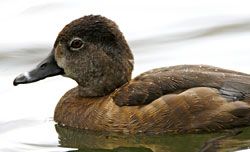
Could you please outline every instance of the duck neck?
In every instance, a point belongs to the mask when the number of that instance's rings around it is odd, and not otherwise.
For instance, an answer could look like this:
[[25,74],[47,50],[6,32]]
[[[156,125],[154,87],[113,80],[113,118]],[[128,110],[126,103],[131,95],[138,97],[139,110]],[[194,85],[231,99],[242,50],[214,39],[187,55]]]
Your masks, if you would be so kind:
[[78,81],[78,92],[79,96],[84,97],[99,97],[108,95],[118,88],[130,81],[131,77],[131,75],[119,75],[119,73],[118,72],[116,76],[111,76],[111,75],[97,79],[97,78],[89,80],[89,81],[83,83],[79,83]]
[[112,90],[113,91],[109,90],[111,91],[106,91],[103,89],[99,87],[94,87],[96,88],[90,87],[85,87],[78,85],[78,95],[81,97],[89,98],[98,97],[104,96],[110,94],[112,92],[114,91]]

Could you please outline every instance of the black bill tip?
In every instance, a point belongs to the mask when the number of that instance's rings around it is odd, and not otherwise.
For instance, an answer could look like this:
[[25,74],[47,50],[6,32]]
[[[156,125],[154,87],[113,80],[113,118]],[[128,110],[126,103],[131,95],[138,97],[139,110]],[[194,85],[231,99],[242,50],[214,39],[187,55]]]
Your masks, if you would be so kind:
[[29,82],[30,79],[29,74],[30,73],[26,72],[24,73],[19,75],[14,79],[13,84],[15,86],[19,85],[20,84],[24,84],[28,82]]

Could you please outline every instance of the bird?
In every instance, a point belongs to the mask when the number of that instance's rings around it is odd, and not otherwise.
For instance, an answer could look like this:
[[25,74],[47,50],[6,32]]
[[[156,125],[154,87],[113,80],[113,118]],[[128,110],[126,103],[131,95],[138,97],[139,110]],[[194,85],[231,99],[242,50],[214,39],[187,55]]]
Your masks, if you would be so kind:
[[64,27],[58,35],[56,39],[51,53],[32,70],[19,75],[15,79],[13,83],[15,85],[24,84],[38,81],[51,76],[62,75],[70,78],[76,81],[78,85],[67,92],[62,96],[55,109],[54,116],[54,120],[58,125],[85,130],[116,132],[132,134],[143,133],[161,134],[162,133],[197,133],[222,131],[222,130],[249,126],[250,118],[250,75],[245,73],[235,71],[207,65],[179,65],[162,67],[150,70],[139,75],[132,79],[132,73],[134,65],[134,58],[131,50],[128,44],[118,26],[115,22],[101,15],[86,15],[71,22]]

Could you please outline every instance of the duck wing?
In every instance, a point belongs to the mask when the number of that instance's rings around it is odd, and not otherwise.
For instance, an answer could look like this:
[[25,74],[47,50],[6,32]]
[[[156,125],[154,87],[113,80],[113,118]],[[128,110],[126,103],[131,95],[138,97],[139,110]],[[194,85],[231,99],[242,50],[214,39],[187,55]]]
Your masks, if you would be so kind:
[[218,89],[221,96],[225,98],[229,101],[245,100],[250,98],[250,75],[243,73],[211,66],[203,65],[177,65],[179,66],[174,66],[155,69],[149,71],[141,74],[120,88],[116,90],[112,97],[115,103],[120,106],[135,106],[148,104],[164,95],[172,93],[180,93],[189,89],[197,87],[208,87]]

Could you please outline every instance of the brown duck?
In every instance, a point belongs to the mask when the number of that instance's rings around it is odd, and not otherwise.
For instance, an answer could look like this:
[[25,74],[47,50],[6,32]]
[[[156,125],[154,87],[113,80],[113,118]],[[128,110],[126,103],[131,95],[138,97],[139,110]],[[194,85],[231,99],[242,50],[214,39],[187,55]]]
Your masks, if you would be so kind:
[[183,65],[154,69],[138,76],[131,80],[131,75],[133,68],[133,56],[129,47],[123,35],[114,22],[102,16],[89,15],[78,19],[65,26],[56,39],[52,53],[34,69],[18,76],[14,81],[14,85],[34,82],[45,78],[61,74],[74,80],[78,83],[78,86],[68,91],[61,99],[55,109],[54,119],[58,124],[81,129],[87,129],[99,131],[106,131],[132,133],[144,132],[147,133],[163,133],[167,132],[182,133],[219,131],[220,130],[246,126],[250,124],[250,75],[244,73],[203,65]]

